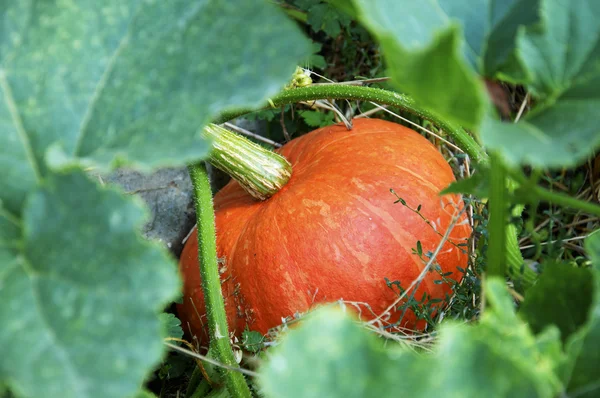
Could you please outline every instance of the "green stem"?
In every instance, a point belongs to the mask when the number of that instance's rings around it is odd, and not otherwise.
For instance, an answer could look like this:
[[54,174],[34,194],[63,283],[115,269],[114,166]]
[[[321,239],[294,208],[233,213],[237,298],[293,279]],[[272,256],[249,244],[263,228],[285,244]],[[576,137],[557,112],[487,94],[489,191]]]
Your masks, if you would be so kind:
[[260,200],[265,200],[279,191],[290,179],[292,172],[292,166],[284,157],[224,128],[214,124],[210,124],[203,129],[203,135],[213,141],[208,161],[214,166],[225,172],[240,183],[243,188],[252,196]]
[[[218,268],[217,256],[214,212],[211,188],[208,176],[204,164],[199,164],[188,167],[193,185],[196,212],[200,270],[210,336],[210,344],[217,360],[232,367],[238,367],[229,340],[229,333]],[[251,393],[244,377],[241,373],[223,369],[223,378],[231,397],[251,397]]]
[[600,206],[596,204],[578,199],[565,194],[550,191],[536,184],[531,184],[523,174],[519,172],[514,172],[510,175],[524,187],[528,190],[529,195],[538,199],[568,208],[578,209],[590,215],[600,216]]
[[489,277],[496,276],[504,277],[505,273],[506,257],[507,218],[506,183],[506,174],[505,169],[498,156],[494,154],[491,157],[489,209],[490,217],[488,227],[489,235],[489,239],[487,255],[487,273]]
[[218,389],[212,390],[211,392],[201,397],[208,398],[228,398],[231,396],[225,388],[220,388]]
[[194,392],[198,387],[202,380],[202,374],[199,367],[195,366],[194,370],[188,383],[186,391],[184,397],[188,398],[192,397]]
[[278,3],[285,13],[290,17],[298,21],[299,22],[306,24],[308,21],[308,14],[305,12],[295,8],[287,4],[283,3]]
[[[194,374],[200,374],[198,380],[194,386],[191,386],[193,380],[190,380],[186,394],[186,398],[200,398],[205,397],[208,392],[214,387],[219,389],[223,382],[221,375],[217,367],[209,363],[204,363],[204,372],[201,372],[199,367],[195,368],[192,378],[194,377]],[[206,355],[212,359],[216,359],[215,354],[215,348],[211,345]],[[206,378],[201,378],[203,373],[205,374]]]
[[197,385],[191,396],[190,394],[190,398],[205,398],[210,390],[212,388],[208,382],[204,379]]
[[[459,147],[465,151],[475,163],[487,162],[488,158],[485,152],[472,136],[459,126],[442,119],[431,112],[418,106],[410,97],[390,91],[376,88],[338,84],[330,85],[316,85],[284,90],[277,95],[270,99],[273,107],[280,107],[284,105],[305,101],[312,101],[320,99],[343,99],[367,101],[371,101],[381,105],[389,105],[417,115],[434,123],[453,139]],[[214,122],[219,124],[254,111],[253,109],[239,109],[222,113]]]

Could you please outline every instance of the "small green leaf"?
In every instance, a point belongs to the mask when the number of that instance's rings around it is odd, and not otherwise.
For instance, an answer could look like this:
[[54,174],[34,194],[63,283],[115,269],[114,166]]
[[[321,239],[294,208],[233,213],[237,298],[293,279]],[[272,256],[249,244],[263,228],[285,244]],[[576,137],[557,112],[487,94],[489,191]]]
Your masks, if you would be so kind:
[[306,62],[308,69],[314,70],[315,69],[319,69],[324,70],[327,66],[327,62],[324,57],[318,54],[314,54],[310,56]]
[[526,164],[542,168],[551,167],[555,168],[573,166],[581,162],[596,149],[600,147],[600,117],[598,110],[600,103],[600,26],[597,22],[600,18],[600,3],[595,0],[577,0],[562,2],[551,0],[541,0],[543,20],[540,24],[521,31],[518,40],[519,54],[534,80],[528,87],[539,100],[541,104],[517,124],[501,123],[495,120],[487,120],[482,127],[482,140],[487,147],[501,150],[506,160],[515,165]]
[[327,63],[324,57],[318,54],[321,50],[322,46],[319,42],[313,42],[311,45],[311,54],[302,64],[307,68],[311,70],[316,68],[317,69],[323,69],[327,67]]
[[324,31],[329,36],[335,38],[341,33],[341,28],[348,26],[351,20],[346,14],[338,12],[337,10],[327,3],[322,3],[311,6],[308,12],[308,24],[311,25],[315,32]]
[[147,372],[157,364],[163,353],[161,326],[157,314],[167,302],[175,296],[179,284],[175,264],[164,250],[142,238],[139,233],[145,215],[137,201],[93,183],[80,170],[63,174],[48,174],[39,189],[25,203],[17,246],[0,245],[0,294],[0,344],[2,351],[0,358],[0,383],[6,382],[17,396],[104,397],[130,396],[138,390]]
[[260,333],[256,331],[245,330],[242,335],[242,340],[241,344],[243,348],[251,352],[259,352],[263,347],[264,340],[264,336]]
[[[197,367],[196,363],[194,361],[191,357],[183,355],[169,355],[163,363],[158,372],[158,378],[165,380],[171,380],[180,377],[184,376],[185,373]],[[171,342],[174,344],[176,342]]]
[[525,299],[520,309],[520,314],[528,323],[535,333],[539,333],[548,326],[555,325],[561,330],[561,340],[565,341],[570,335],[578,330],[587,320],[593,296],[594,284],[591,270],[571,267],[565,264],[557,263],[555,264],[546,264],[544,270],[537,283],[526,292]]
[[176,338],[181,339],[184,333],[181,326],[181,322],[174,314],[170,313],[161,313],[159,317],[163,326],[163,330],[165,330],[165,337]]
[[334,115],[330,112],[304,111],[300,113],[301,115],[307,125],[311,127],[323,127],[334,123]]

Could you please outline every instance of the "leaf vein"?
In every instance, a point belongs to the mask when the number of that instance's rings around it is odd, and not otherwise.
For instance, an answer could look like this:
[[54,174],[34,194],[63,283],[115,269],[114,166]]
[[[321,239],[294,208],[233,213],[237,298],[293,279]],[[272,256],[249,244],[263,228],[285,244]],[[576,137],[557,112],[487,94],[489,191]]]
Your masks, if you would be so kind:
[[76,138],[76,142],[73,151],[73,156],[77,156],[88,129],[88,126],[93,115],[95,107],[103,92],[113,71],[119,57],[124,48],[126,48],[130,37],[130,29],[134,19],[136,19],[133,16],[127,28],[127,32],[121,40],[111,56],[104,71],[97,84],[91,97],[90,102],[82,119],[78,133]]
[[26,153],[26,157],[32,168],[38,184],[41,180],[41,174],[40,169],[34,154],[32,146],[24,126],[23,121],[19,112],[10,86],[4,70],[0,68],[0,88],[1,88],[14,125]]
[[[41,303],[42,303],[41,299],[39,296],[38,290],[36,282],[39,279],[30,275],[30,279],[32,288],[32,294],[36,302],[36,306],[38,310],[39,319],[46,327],[47,335],[55,348],[61,362],[65,363],[65,368],[71,381],[70,385],[77,390],[76,397],[87,397],[82,386],[78,381],[77,372],[75,371],[76,367],[70,360],[66,350],[61,343],[57,335],[50,325],[42,309]],[[28,260],[24,259],[24,263],[26,264]],[[24,274],[29,274],[26,269]]]

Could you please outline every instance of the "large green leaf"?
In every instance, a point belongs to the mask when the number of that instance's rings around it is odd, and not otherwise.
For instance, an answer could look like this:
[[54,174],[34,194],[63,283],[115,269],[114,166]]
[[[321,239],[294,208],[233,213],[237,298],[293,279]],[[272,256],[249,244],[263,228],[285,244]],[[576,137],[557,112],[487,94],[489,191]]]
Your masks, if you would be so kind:
[[538,333],[551,325],[556,325],[560,330],[563,341],[580,328],[587,320],[593,297],[594,287],[593,275],[590,270],[575,268],[565,264],[558,263],[554,264],[548,263],[536,284],[526,292],[525,299],[520,309],[520,314],[528,323],[534,332]]
[[561,2],[550,0],[541,0],[542,12],[542,22],[538,25],[529,27],[521,32],[518,42],[519,50],[519,55],[528,69],[532,72],[533,80],[528,87],[539,97],[556,97],[569,92],[577,91],[581,94],[585,92],[594,96],[599,96],[594,86],[589,86],[590,82],[599,83],[600,66],[597,61],[600,56],[600,25],[598,21],[600,14],[600,3],[594,0],[571,0],[567,2]]
[[416,2],[412,0],[354,0],[355,11],[359,18],[379,39],[384,51],[389,68],[389,73],[399,88],[411,95],[419,102],[447,119],[460,123],[469,128],[476,128],[483,119],[486,106],[485,90],[477,74],[492,77],[500,74],[515,81],[522,80],[526,77],[515,53],[515,38],[520,27],[530,25],[538,21],[538,0],[429,0]]
[[482,137],[487,147],[501,149],[506,159],[513,164],[528,164],[540,167],[555,167],[572,166],[578,163],[600,146],[600,116],[598,112],[600,105],[600,12],[600,2],[593,0],[576,0],[566,1],[542,0],[543,23],[523,30],[517,39],[519,55],[533,79],[528,87],[541,102],[539,106],[517,124],[505,124],[492,120],[487,120],[482,129]]
[[45,157],[55,166],[76,161],[103,167],[127,161],[141,167],[183,163],[204,156],[209,148],[199,137],[199,129],[221,110],[233,107],[258,105],[281,88],[292,74],[297,62],[310,54],[310,46],[293,23],[266,1],[246,0],[176,0],[166,1],[132,0],[83,1],[0,0],[0,140],[1,198],[8,210],[16,214],[26,194],[46,170]]
[[565,379],[567,380],[569,396],[574,397],[597,397],[600,393],[600,359],[600,232],[597,231],[585,241],[586,250],[594,265],[594,281],[595,287],[594,302],[589,312],[589,318],[587,324],[570,338],[565,346],[569,357],[569,362],[565,370]]
[[[283,342],[281,348],[269,351],[268,363],[261,369],[260,385],[266,396],[295,398],[302,397],[360,397],[373,396],[382,397],[387,396],[398,387],[398,377],[394,377],[396,361],[407,362],[411,358],[404,356],[395,360],[390,359],[376,339],[366,333],[348,317],[339,310],[325,309],[316,313],[296,330],[292,330]],[[409,375],[405,375],[401,378],[409,379]]]
[[280,346],[271,351],[267,362],[260,371],[260,383],[265,394],[270,397],[284,396],[293,398],[318,396],[337,397],[362,397],[366,396],[389,397],[403,396],[420,397],[444,396],[453,397],[490,396],[531,397],[553,397],[560,387],[554,370],[561,360],[560,343],[557,329],[553,328],[536,338],[514,312],[512,300],[501,279],[486,282],[486,293],[492,308],[485,313],[480,325],[474,327],[455,324],[442,325],[438,344],[433,354],[416,355],[411,351],[388,345],[384,350],[383,344],[342,313],[330,309],[320,311],[295,330],[290,331]]
[[143,218],[139,206],[112,191],[101,189],[72,168],[72,164],[92,165],[104,169],[124,161],[145,169],[166,164],[182,164],[205,156],[209,145],[198,137],[201,127],[219,112],[230,107],[255,106],[280,89],[311,48],[293,23],[267,2],[249,0],[133,1],[0,0],[0,233],[0,344],[0,384],[6,384],[19,396],[105,397],[133,395],[163,352],[158,309],[177,293],[177,272],[169,256],[137,235]]
[[177,293],[178,280],[174,265],[165,251],[146,241],[137,233],[145,216],[139,203],[131,198],[125,199],[119,192],[99,187],[78,170],[63,174],[48,175],[43,185],[27,199],[19,227],[16,245],[0,241],[0,338],[0,382],[5,382],[18,396],[77,397],[120,397],[133,395],[141,384],[145,375],[161,357],[163,350],[161,338],[165,330],[156,315],[162,306]]
[[479,0],[475,1],[463,0],[438,0],[430,2],[434,4],[437,2],[448,18],[459,21],[463,29],[466,43],[463,50],[472,66],[483,76],[493,77],[499,74],[511,80],[517,80],[525,78],[524,72],[515,54],[515,39],[521,26],[528,26],[539,21],[539,0]]

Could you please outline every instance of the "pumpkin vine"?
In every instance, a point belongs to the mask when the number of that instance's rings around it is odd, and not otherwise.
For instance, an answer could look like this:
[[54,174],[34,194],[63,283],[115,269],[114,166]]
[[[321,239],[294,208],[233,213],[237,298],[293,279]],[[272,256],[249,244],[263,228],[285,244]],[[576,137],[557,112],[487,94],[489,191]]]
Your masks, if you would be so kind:
[[[439,126],[443,130],[456,142],[461,149],[465,151],[474,162],[487,164],[489,160],[487,154],[471,135],[458,125],[444,120],[433,113],[419,106],[408,96],[387,90],[370,87],[340,84],[329,84],[325,85],[313,85],[284,90],[269,100],[269,104],[264,108],[281,106],[306,101],[312,101],[320,99],[343,99],[375,102],[382,105],[389,105],[411,113],[428,120]],[[256,109],[245,108],[221,113],[214,122],[219,124],[251,112]]]

